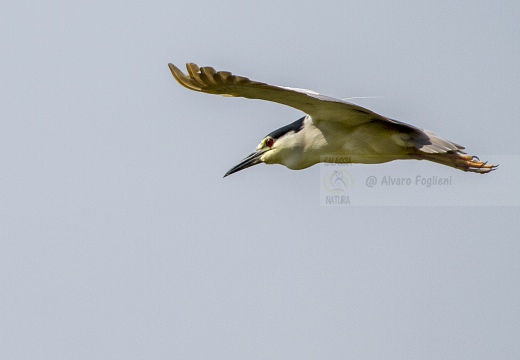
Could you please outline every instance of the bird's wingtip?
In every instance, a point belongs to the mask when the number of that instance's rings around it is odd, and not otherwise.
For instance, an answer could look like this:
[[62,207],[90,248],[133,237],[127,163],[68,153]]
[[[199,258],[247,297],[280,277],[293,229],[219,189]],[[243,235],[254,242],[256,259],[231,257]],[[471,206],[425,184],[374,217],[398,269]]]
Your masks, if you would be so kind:
[[177,79],[179,76],[180,75],[184,75],[181,70],[174,65],[175,64],[169,63],[168,62],[168,66],[173,76]]
[[[195,82],[193,80],[196,76],[198,69],[197,65],[191,63],[187,63],[186,66],[188,70],[188,76],[184,73],[172,63],[168,63],[168,66],[173,76],[178,83],[183,86],[191,90],[201,91],[200,86]],[[195,71],[195,73],[192,72]]]

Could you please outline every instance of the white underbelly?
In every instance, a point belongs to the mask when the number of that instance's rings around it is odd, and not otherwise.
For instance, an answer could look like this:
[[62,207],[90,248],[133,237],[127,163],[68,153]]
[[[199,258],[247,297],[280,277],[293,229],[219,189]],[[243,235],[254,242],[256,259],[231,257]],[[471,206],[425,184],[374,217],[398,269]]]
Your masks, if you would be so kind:
[[405,144],[397,134],[386,131],[386,129],[366,124],[353,128],[327,133],[323,132],[322,139],[318,142],[318,146],[307,149],[313,154],[307,157],[312,160],[308,163],[314,162],[357,163],[376,164],[406,158],[407,152]]

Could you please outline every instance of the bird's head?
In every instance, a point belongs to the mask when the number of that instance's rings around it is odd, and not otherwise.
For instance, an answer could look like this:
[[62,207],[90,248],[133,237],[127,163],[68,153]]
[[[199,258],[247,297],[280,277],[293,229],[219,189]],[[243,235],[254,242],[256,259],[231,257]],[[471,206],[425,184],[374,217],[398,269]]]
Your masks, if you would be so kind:
[[290,167],[290,159],[294,158],[297,152],[296,149],[299,145],[296,134],[302,129],[305,117],[274,131],[264,137],[254,151],[235,166],[228,171],[224,176],[225,177],[239,171],[260,163],[273,164],[281,164]]

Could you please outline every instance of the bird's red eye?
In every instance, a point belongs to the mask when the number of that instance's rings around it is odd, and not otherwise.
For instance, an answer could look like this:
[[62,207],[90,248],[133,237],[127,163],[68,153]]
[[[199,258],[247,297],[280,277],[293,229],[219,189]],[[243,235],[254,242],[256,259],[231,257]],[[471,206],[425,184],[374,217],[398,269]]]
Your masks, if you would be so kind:
[[265,145],[268,147],[272,147],[272,146],[274,142],[275,141],[271,138],[270,138],[266,140]]

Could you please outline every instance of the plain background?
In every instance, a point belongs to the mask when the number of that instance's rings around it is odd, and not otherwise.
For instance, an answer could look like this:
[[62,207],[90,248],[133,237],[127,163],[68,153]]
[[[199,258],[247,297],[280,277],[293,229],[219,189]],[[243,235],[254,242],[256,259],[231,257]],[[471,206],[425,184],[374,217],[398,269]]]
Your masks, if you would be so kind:
[[[520,3],[516,1],[439,1],[435,2],[305,1],[19,1],[2,1],[0,15],[0,354],[5,359],[520,359],[520,256],[518,207],[319,207],[318,166],[300,172],[262,164],[222,180],[222,175],[255,147],[265,134],[302,116],[298,111],[274,104],[199,94],[180,87],[171,76],[166,63],[194,62],[274,84],[307,88],[335,97],[382,96],[357,102],[380,113],[425,128],[465,145],[474,154],[518,155],[520,124]],[[420,162],[399,162],[396,166],[436,169],[439,165]],[[495,180],[520,173],[506,168],[485,176]],[[518,194],[517,186],[500,190]]]

